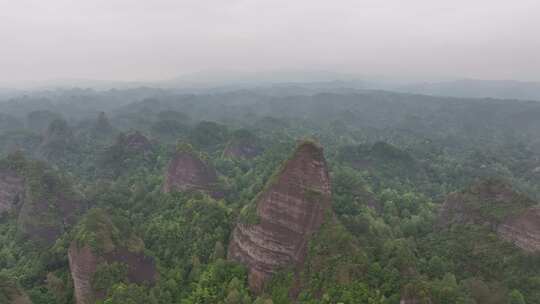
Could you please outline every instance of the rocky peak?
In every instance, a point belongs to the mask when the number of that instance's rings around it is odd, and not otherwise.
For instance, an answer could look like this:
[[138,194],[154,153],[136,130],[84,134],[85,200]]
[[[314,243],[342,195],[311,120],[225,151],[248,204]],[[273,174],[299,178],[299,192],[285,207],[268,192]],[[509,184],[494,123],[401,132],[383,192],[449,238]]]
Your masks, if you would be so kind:
[[179,149],[174,157],[170,162],[166,170],[165,181],[163,185],[163,192],[167,193],[173,191],[199,191],[207,193],[215,197],[221,196],[216,191],[215,186],[217,183],[217,175],[215,169],[204,161],[193,151]]
[[29,238],[45,245],[53,244],[58,237],[69,227],[75,223],[78,214],[84,207],[81,196],[75,192],[70,182],[58,172],[48,167],[43,163],[38,161],[27,161],[24,168],[26,181],[24,187],[25,188],[22,206],[18,216],[18,227],[20,232]]
[[[331,185],[327,167],[322,148],[311,142],[304,142],[299,145],[291,158],[285,162],[268,183],[266,187],[252,203],[254,215],[254,220],[248,222],[241,219],[236,225],[229,245],[228,258],[243,264],[249,269],[249,285],[253,291],[260,292],[269,278],[277,271],[285,267],[301,268],[306,257],[308,243],[313,234],[318,231],[331,207]],[[244,209],[250,209],[249,205]]]
[[439,225],[444,226],[455,224],[469,224],[488,225],[502,238],[513,243],[518,247],[529,252],[540,251],[540,208],[535,201],[514,190],[509,183],[498,179],[487,179],[475,183],[470,188],[463,191],[450,194],[444,202],[439,215]]
[[247,159],[255,157],[261,154],[262,150],[259,145],[258,140],[254,134],[247,130],[239,130],[233,133],[233,138],[229,142],[226,147],[223,153],[225,157],[238,158],[245,158]]
[[518,214],[527,208],[535,205],[535,202],[523,194],[516,192],[508,182],[494,178],[477,181],[467,189],[449,194],[442,206],[439,216],[439,223],[443,226],[456,223],[461,224],[471,223],[474,224],[487,224],[496,225],[509,216]]
[[105,112],[100,112],[94,126],[95,131],[101,133],[109,133],[113,132],[113,128]]
[[45,133],[43,140],[40,145],[40,154],[48,158],[61,158],[67,150],[73,148],[74,142],[74,136],[73,132],[71,128],[65,120],[61,119],[54,119],[49,125]]
[[97,119],[90,121],[86,121],[81,124],[81,134],[78,135],[87,137],[87,139],[92,140],[96,140],[103,143],[109,143],[113,141],[117,132],[111,124],[105,112],[99,112]]
[[97,300],[106,298],[108,286],[96,286],[95,281],[99,269],[117,263],[126,267],[125,278],[128,282],[140,284],[146,283],[153,284],[158,278],[156,267],[153,259],[144,255],[144,242],[129,231],[120,231],[111,220],[104,210],[98,209],[92,209],[76,228],[74,233],[75,237],[70,246],[68,252],[69,265],[74,284],[75,299],[77,304],[93,304]]

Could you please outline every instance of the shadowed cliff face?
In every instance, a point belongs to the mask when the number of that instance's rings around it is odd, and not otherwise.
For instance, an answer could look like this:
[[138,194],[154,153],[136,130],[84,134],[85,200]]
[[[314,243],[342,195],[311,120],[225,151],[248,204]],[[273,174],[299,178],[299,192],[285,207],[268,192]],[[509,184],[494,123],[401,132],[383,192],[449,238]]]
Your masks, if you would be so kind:
[[105,269],[114,263],[119,263],[126,267],[121,281],[140,284],[153,284],[159,278],[153,258],[144,255],[144,242],[128,230],[119,230],[104,210],[92,208],[80,222],[73,232],[74,238],[68,250],[68,255],[70,270],[73,281],[76,304],[89,304],[105,298],[108,290],[111,286],[95,283],[100,281],[99,269],[102,265]]
[[21,207],[17,218],[18,229],[24,236],[46,246],[53,244],[60,235],[69,227],[75,224],[78,214],[84,207],[81,196],[75,191],[67,178],[62,176],[60,173],[48,167],[45,163],[34,161],[27,161],[24,170],[25,179]]
[[19,228],[21,232],[31,239],[45,245],[52,245],[61,234],[65,231],[67,227],[72,226],[76,221],[77,213],[82,206],[79,201],[75,201],[65,197],[61,192],[50,198],[44,198],[26,199],[30,195],[25,195],[25,201],[21,209],[18,220]]
[[19,205],[22,201],[22,197],[24,189],[24,181],[23,177],[19,175],[16,171],[8,169],[0,169],[0,214],[10,211],[13,208]]
[[191,152],[178,152],[169,164],[166,173],[165,181],[163,187],[163,192],[167,193],[173,191],[199,191],[207,193],[214,197],[220,197],[219,193],[215,192],[214,188],[217,183],[217,176],[215,170],[200,159]]
[[148,283],[153,284],[157,279],[157,273],[153,259],[139,252],[132,252],[124,248],[117,248],[110,252],[99,255],[93,252],[90,246],[86,245],[79,247],[73,241],[68,251],[68,256],[71,273],[74,284],[75,299],[77,304],[93,304],[96,300],[100,300],[104,299],[106,295],[104,291],[97,290],[92,286],[92,281],[97,270],[98,265],[102,263],[111,263],[118,262],[127,265],[127,278],[129,282],[140,284]]
[[495,180],[486,180],[475,184],[465,191],[450,194],[443,205],[439,217],[439,225],[444,226],[455,224],[466,224],[489,225],[501,238],[513,243],[518,247],[528,252],[540,252],[540,209],[534,201],[522,194],[515,192],[510,185],[504,182]]
[[292,158],[286,162],[274,180],[270,181],[268,187],[260,195],[256,201],[257,207],[256,211],[258,218],[258,224],[238,223],[233,233],[228,254],[229,259],[242,263],[249,268],[249,284],[251,289],[256,292],[260,292],[264,286],[265,282],[278,270],[285,267],[301,268],[306,256],[307,246],[311,236],[319,229],[331,207],[331,186],[327,168],[322,149],[311,143],[303,143],[297,149]]
[[91,248],[87,245],[81,248],[78,248],[74,241],[68,251],[68,256],[71,273],[72,278],[74,282],[74,291],[76,302],[78,304],[93,304],[95,301],[95,297],[91,282],[97,268],[97,258],[92,252]]

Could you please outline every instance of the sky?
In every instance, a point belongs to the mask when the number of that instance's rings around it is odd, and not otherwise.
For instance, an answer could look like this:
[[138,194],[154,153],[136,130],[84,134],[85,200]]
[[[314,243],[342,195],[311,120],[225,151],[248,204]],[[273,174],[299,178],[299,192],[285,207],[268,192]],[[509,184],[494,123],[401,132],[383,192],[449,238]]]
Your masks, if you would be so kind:
[[201,72],[243,71],[252,73],[282,70],[313,70],[369,76],[376,75],[408,79],[466,78],[540,81],[540,1],[532,0],[259,0],[0,0],[0,83],[8,84],[69,79],[94,79],[122,81],[158,81]]

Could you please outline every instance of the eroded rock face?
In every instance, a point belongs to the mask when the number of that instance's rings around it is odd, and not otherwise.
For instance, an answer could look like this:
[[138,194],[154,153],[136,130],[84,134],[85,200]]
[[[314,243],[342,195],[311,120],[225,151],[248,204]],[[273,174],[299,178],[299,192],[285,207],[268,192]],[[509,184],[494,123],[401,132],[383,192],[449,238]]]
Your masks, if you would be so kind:
[[95,301],[95,297],[92,285],[92,280],[97,268],[97,258],[92,252],[91,248],[87,245],[80,248],[73,242],[69,248],[68,252],[68,256],[71,274],[74,284],[74,292],[77,304],[93,304]]
[[72,242],[68,251],[68,256],[71,273],[74,284],[75,299],[77,304],[93,304],[97,300],[102,300],[106,296],[103,291],[95,290],[92,285],[92,281],[96,272],[97,268],[100,263],[109,263],[118,262],[126,264],[128,269],[127,278],[131,283],[143,284],[144,283],[154,284],[157,279],[157,272],[154,261],[152,258],[146,256],[142,253],[138,253],[132,252],[124,248],[117,248],[110,252],[97,256],[92,250],[90,246],[86,245],[81,247],[77,246],[76,242]]
[[24,178],[19,175],[16,171],[8,169],[0,169],[0,214],[8,212],[19,205],[22,201],[24,190]]
[[217,183],[217,175],[215,170],[210,166],[197,157],[193,152],[178,152],[168,165],[165,181],[163,187],[163,192],[167,193],[173,191],[199,191],[207,193],[214,197],[220,197],[219,193],[216,192],[214,187]]
[[438,221],[440,226],[446,226],[454,224],[465,224],[488,225],[503,239],[513,243],[518,247],[528,252],[540,252],[540,209],[534,201],[522,194],[515,192],[509,184],[501,181],[493,180],[477,182],[467,190],[450,194],[441,208]]
[[264,286],[265,282],[280,268],[290,266],[297,268],[301,267],[306,256],[307,246],[311,236],[317,231],[324,221],[326,214],[331,208],[331,186],[326,163],[321,148],[312,143],[304,143],[299,146],[291,159],[286,162],[274,180],[270,182],[268,188],[261,194],[256,202],[257,208],[258,224],[251,224],[239,222],[234,230],[229,247],[228,258],[246,265],[249,270],[249,284],[251,289],[256,292],[260,292]]
[[516,216],[512,216],[507,219],[497,227],[497,232],[501,237],[527,252],[540,252],[540,207],[533,207]]

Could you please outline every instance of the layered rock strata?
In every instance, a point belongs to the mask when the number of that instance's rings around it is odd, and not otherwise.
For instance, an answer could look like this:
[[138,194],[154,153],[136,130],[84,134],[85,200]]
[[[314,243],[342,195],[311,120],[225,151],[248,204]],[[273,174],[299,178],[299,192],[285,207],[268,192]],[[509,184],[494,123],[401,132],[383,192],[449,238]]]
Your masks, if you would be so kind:
[[251,223],[239,222],[233,232],[228,251],[228,258],[246,265],[249,270],[249,286],[255,292],[260,292],[269,278],[277,271],[285,267],[292,267],[298,269],[302,266],[306,256],[308,243],[312,235],[317,232],[331,209],[331,185],[326,162],[324,158],[322,148],[310,142],[306,142],[299,145],[293,156],[285,163],[275,177],[270,180],[266,188],[255,201],[257,223]]

